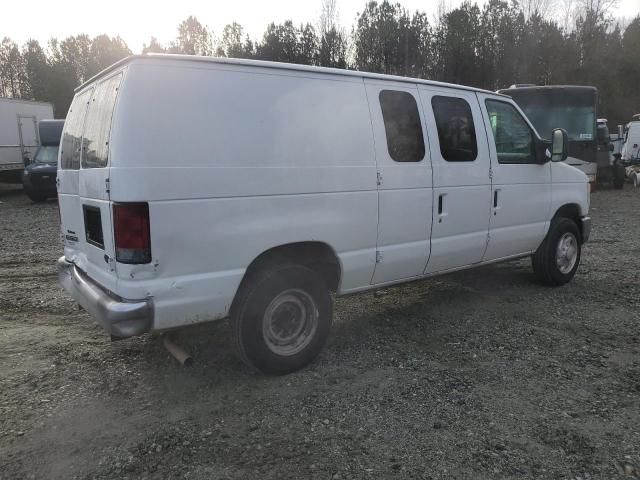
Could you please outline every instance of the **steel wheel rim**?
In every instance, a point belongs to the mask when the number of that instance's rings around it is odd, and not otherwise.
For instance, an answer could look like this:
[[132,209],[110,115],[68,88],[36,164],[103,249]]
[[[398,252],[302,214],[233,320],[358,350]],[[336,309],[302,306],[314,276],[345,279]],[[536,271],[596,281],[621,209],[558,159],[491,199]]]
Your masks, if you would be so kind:
[[317,330],[319,313],[313,298],[305,291],[298,289],[289,289],[282,292],[273,299],[265,310],[262,323],[263,337],[267,346],[273,353],[283,356],[295,355],[304,349],[311,341]]
[[556,252],[556,264],[559,270],[563,274],[567,274],[571,272],[576,265],[578,254],[578,244],[576,236],[573,233],[567,232],[558,241]]

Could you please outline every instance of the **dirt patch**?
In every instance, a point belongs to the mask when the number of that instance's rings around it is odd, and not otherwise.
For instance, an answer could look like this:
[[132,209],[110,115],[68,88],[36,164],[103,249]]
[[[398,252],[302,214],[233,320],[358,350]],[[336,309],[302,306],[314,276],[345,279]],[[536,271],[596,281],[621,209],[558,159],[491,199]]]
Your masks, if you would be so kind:
[[638,191],[599,191],[592,196],[593,233],[574,282],[555,290],[535,284],[528,261],[512,262],[338,300],[331,342],[319,360],[302,372],[275,378],[249,374],[232,353],[229,328],[225,322],[194,327],[179,333],[179,343],[195,357],[195,366],[185,369],[170,358],[156,337],[146,336],[114,343],[58,288],[54,263],[61,253],[56,202],[35,205],[18,191],[0,190],[0,479],[41,478],[339,479],[356,478],[540,478],[603,479],[640,477],[640,198]]

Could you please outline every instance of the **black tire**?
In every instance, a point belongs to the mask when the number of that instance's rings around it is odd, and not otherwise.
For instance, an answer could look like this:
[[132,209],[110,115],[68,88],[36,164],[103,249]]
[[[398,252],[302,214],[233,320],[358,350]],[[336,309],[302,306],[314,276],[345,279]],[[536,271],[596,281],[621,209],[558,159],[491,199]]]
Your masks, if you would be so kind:
[[[332,320],[332,300],[326,284],[318,274],[305,266],[297,265],[279,265],[253,274],[243,284],[231,312],[232,329],[237,351],[243,362],[251,368],[269,374],[285,374],[302,368],[314,360],[324,347],[330,331]],[[278,339],[273,327],[282,320],[289,325],[282,327],[285,331],[294,330],[291,341],[294,345],[286,346],[286,340]],[[285,345],[274,345],[280,340]],[[309,311],[310,315],[300,314]],[[307,325],[315,325],[314,329]],[[296,346],[295,342],[303,342]]]
[[46,201],[47,197],[41,193],[35,192],[25,187],[25,192],[28,197],[35,203],[41,203],[45,201]]
[[[574,221],[567,218],[561,217],[553,220],[548,233],[545,239],[532,257],[532,264],[535,275],[543,284],[551,286],[559,286],[568,283],[574,276],[580,263],[581,251],[581,240],[578,227]],[[566,238],[565,235],[571,235],[575,240],[575,246],[576,252],[575,263],[570,270],[564,272],[558,264],[556,257],[561,239]],[[562,268],[568,268],[570,263]]]
[[625,181],[625,168],[621,165],[614,165],[613,170],[613,185],[615,189],[623,189]]

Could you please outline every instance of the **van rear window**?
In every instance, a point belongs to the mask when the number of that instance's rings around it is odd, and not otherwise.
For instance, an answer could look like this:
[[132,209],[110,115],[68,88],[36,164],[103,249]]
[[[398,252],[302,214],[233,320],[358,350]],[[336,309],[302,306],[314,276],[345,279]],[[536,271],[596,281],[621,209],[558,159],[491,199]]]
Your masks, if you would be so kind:
[[88,90],[76,96],[73,100],[64,125],[64,129],[60,145],[61,152],[60,155],[61,160],[60,165],[61,169],[73,169],[78,170],[80,166],[81,140],[85,117],[87,104],[92,94],[92,90]]
[[118,74],[97,85],[90,102],[88,108],[84,131],[83,142],[82,168],[100,168],[107,166],[108,156],[108,145],[112,116],[115,104],[117,93],[121,80],[122,74]]

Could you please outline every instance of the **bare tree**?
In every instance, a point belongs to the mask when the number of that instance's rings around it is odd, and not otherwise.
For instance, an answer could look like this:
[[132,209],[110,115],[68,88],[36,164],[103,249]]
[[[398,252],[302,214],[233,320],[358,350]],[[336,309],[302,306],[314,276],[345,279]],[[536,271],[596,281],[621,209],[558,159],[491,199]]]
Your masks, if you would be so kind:
[[591,14],[597,21],[602,20],[609,16],[611,12],[618,4],[620,0],[577,0],[578,5],[580,9],[586,14]]
[[337,0],[321,0],[321,12],[319,22],[319,32],[321,36],[334,29],[338,30],[339,24],[339,14],[337,6]]
[[526,19],[528,19],[534,16],[538,16],[543,18],[547,18],[552,12],[556,6],[556,2],[553,0],[521,0],[519,3],[521,9]]
[[578,10],[576,4],[576,0],[562,0],[559,9],[560,23],[563,28],[564,32],[570,32],[574,29]]

